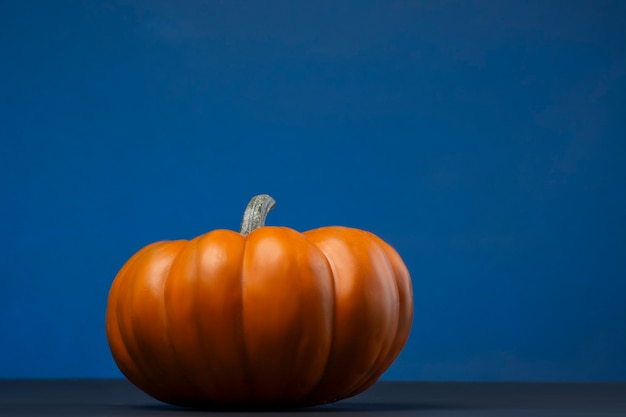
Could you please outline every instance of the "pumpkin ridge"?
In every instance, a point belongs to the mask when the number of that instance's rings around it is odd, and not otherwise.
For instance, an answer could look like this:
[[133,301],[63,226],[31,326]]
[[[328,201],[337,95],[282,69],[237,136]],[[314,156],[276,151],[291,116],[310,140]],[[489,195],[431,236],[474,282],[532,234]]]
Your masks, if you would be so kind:
[[[201,268],[200,264],[201,260],[200,251],[200,243],[202,238],[207,235],[203,235],[193,239],[190,245],[193,244],[193,249],[194,273],[195,277],[193,285],[194,286],[193,295],[193,311],[200,311],[202,304],[199,298],[200,292],[198,289],[202,278],[201,273]],[[206,354],[207,350],[206,346],[207,346],[205,338],[201,328],[200,322],[197,319],[194,323],[201,351]],[[216,381],[214,371],[210,365],[208,360],[203,356],[202,370],[208,375],[208,379],[212,381]],[[221,388],[219,383],[214,382],[213,388],[218,395],[218,397],[221,397]],[[200,388],[200,391],[204,394],[206,391]],[[194,384],[197,388],[198,384],[193,380]]]
[[[168,309],[168,303],[165,302],[165,295],[167,291],[168,284],[171,280],[172,276],[172,268],[177,262],[179,258],[184,251],[194,240],[189,241],[184,241],[184,245],[178,250],[178,252],[169,265],[167,272],[165,272],[162,286],[163,308],[164,315],[163,320],[164,333],[167,341],[167,347],[171,354],[171,360],[175,363],[177,368],[183,368],[179,358],[180,353],[176,351],[176,349],[172,341],[173,339],[171,334],[170,317],[171,313]],[[189,397],[197,397],[202,398],[202,389],[197,387],[194,381],[191,380],[186,373],[179,374],[179,379],[185,382],[187,386],[179,387],[181,386],[175,387],[184,391],[185,397],[184,403],[189,402]],[[169,384],[171,387],[171,382]]]
[[[142,355],[136,355],[139,349],[135,335],[135,322],[130,318],[125,319],[121,313],[119,299],[117,304],[118,322],[120,335],[127,350],[132,360],[142,377],[150,381],[151,387],[155,388],[157,393],[168,392],[168,385],[160,382],[161,380],[151,372],[151,367],[143,360]],[[137,268],[141,261],[145,261],[143,258],[159,247],[165,246],[168,242],[158,242],[147,247],[132,261],[122,278],[129,281],[128,288],[130,288],[125,295],[127,299],[126,304],[130,306],[129,310],[133,310],[135,296],[136,284],[138,279],[137,272]]]
[[309,391],[300,401],[305,404],[309,404],[313,405],[323,403],[318,400],[311,401],[311,397],[324,382],[325,376],[327,372],[331,357],[335,344],[335,330],[336,325],[335,321],[336,315],[336,298],[335,294],[336,290],[336,279],[335,268],[331,260],[322,249],[317,246],[314,242],[309,239],[306,232],[299,234],[319,251],[328,266],[332,282],[332,312],[333,316],[330,320],[330,344],[323,369],[317,382],[313,385]]
[[[398,339],[396,337],[397,350],[397,354],[401,353],[402,348],[408,339],[410,333],[412,318],[413,320],[413,290],[409,272],[401,257],[393,247],[379,237],[373,234],[371,234],[374,240],[378,242],[380,246],[384,249],[385,254],[389,257],[392,267],[396,267],[396,262],[390,258],[395,257],[404,271],[401,272],[406,273],[407,283],[407,294],[405,294],[405,303],[401,306],[401,296],[398,300],[399,304],[398,306],[400,310],[403,307],[410,307],[407,323],[405,323],[405,328],[400,327],[402,316],[399,314],[398,333],[397,337],[401,336],[401,331],[406,330],[406,335],[401,339],[403,339],[402,343],[398,343]],[[402,278],[402,274],[396,274],[394,270],[395,282],[399,290],[398,294],[402,294],[403,292],[400,288],[399,282]],[[394,361],[391,359],[390,363]]]
[[[253,352],[248,341],[251,339],[250,332],[254,333],[255,327],[246,322],[246,318],[251,314],[246,312],[252,302],[249,298],[249,293],[248,289],[250,276],[254,278],[254,270],[250,270],[249,264],[253,264],[252,259],[258,259],[258,246],[267,238],[264,235],[270,228],[282,232],[288,228],[273,226],[259,226],[250,232],[246,237],[242,267],[242,324],[243,340],[246,356],[246,364],[250,393],[250,402],[256,404],[262,404],[269,405],[277,399],[268,400],[266,397],[267,394],[263,392],[265,384],[263,372],[259,370],[259,367],[253,365],[259,361],[255,361]],[[287,386],[286,383],[278,397],[284,397]],[[252,239],[256,239],[252,246]]]
[[397,305],[395,309],[396,313],[396,318],[394,321],[394,337],[387,347],[383,345],[374,362],[374,365],[367,374],[366,374],[350,388],[347,391],[342,397],[347,398],[355,395],[363,391],[378,381],[380,377],[388,367],[387,362],[388,356],[392,353],[394,345],[393,340],[396,340],[399,330],[400,313],[399,308],[400,291],[392,264],[386,252],[379,242],[372,238],[372,234],[364,231],[365,234],[372,240],[372,244],[376,247],[385,261],[386,267],[393,279],[393,286],[397,301]]
[[[395,285],[398,290],[398,316],[396,333],[393,339],[395,343],[392,343],[384,361],[382,363],[380,369],[385,370],[394,362],[402,350],[409,336],[413,315],[412,288],[409,271],[397,251],[389,244],[379,237],[372,233],[366,232],[380,247],[383,251],[393,271]],[[402,293],[404,292],[401,288],[399,283],[402,278],[402,273],[398,274],[396,270],[398,266],[395,262],[400,262],[407,275],[408,280],[407,285],[408,294],[405,294],[405,304],[402,304]],[[371,381],[371,383],[363,385],[354,395],[367,389],[373,385],[376,381]],[[408,312],[408,322],[402,326],[403,315]],[[410,307],[410,311],[404,311],[405,307]]]
[[246,342],[245,325],[245,299],[246,269],[245,267],[248,250],[248,236],[246,235],[244,240],[242,252],[243,254],[241,261],[242,261],[240,286],[241,290],[241,309],[240,313],[241,323],[241,342],[243,346],[242,353],[243,351],[243,364],[245,385],[248,387],[248,401],[252,403],[255,398],[251,366],[250,361],[249,349]]
[[[346,255],[351,261],[370,265],[356,273],[372,273],[378,262],[383,261],[383,269],[387,263],[387,258],[382,258],[384,249],[378,248],[377,241],[371,240],[366,232],[362,230],[343,226],[329,226],[308,231],[312,239],[320,245],[320,249],[325,253],[332,267],[334,281],[336,289],[342,286],[342,275],[345,269],[342,258],[337,256],[332,247],[336,244],[343,247]],[[332,402],[355,395],[353,390],[360,385],[364,386],[372,377],[371,367],[381,365],[381,352],[385,350],[386,339],[397,333],[384,331],[397,323],[396,318],[399,314],[395,309],[398,303],[387,306],[384,312],[387,322],[385,326],[381,321],[376,326],[382,333],[378,336],[371,334],[367,337],[385,337],[380,342],[376,342],[377,348],[371,350],[367,356],[360,357],[355,363],[349,358],[351,364],[347,371],[355,375],[349,381],[332,369],[332,365],[343,366],[339,356],[331,357],[331,368],[326,367],[328,371],[323,382],[310,397],[313,402]],[[386,292],[397,294],[397,285],[386,282],[388,277],[395,279],[394,269],[385,272],[390,274],[384,278],[377,275],[370,284],[363,283],[359,285],[362,291],[376,282],[384,288]],[[336,332],[333,342],[345,343],[345,334],[338,334]],[[334,374],[333,378],[339,378],[337,382],[341,381],[340,386],[334,387],[334,379],[330,379],[330,374]],[[348,354],[346,350],[347,344],[334,354]],[[336,307],[343,299],[336,292],[335,299]],[[367,367],[361,372],[351,366],[365,366],[367,362]],[[367,254],[373,250],[376,255],[377,260]],[[350,307],[343,305],[344,315]],[[356,345],[353,349],[361,351]],[[371,319],[367,320],[361,324],[366,324]],[[374,298],[369,301],[374,303]],[[340,323],[335,320],[335,325]]]
[[[116,310],[120,336],[124,346],[128,352],[131,359],[141,375],[145,378],[145,369],[146,367],[141,356],[136,353],[137,348],[133,328],[133,323],[131,322],[129,327],[121,311],[121,303],[116,303],[117,308]],[[123,294],[131,301],[127,303],[132,307],[133,294],[137,278],[136,274],[137,264],[142,257],[149,250],[145,250],[134,259],[125,272],[124,275],[120,275],[121,278],[129,281],[129,286],[130,290]],[[149,248],[151,249],[160,244],[155,244]],[[146,378],[153,382],[153,378],[150,377]]]
[[[343,399],[348,398],[359,392],[354,389],[357,387],[363,385],[371,380],[371,367],[370,371],[364,374],[359,378],[355,378],[351,385],[348,386],[334,396],[333,401],[338,401]],[[350,229],[350,232],[363,233],[360,229],[348,228],[340,226],[341,229]],[[380,356],[380,350],[376,355],[375,360],[371,363],[376,364]],[[368,247],[370,244],[368,241]]]
[[[292,236],[305,241],[324,261],[330,276],[332,295],[332,308],[331,312],[332,316],[329,318],[323,318],[323,320],[329,320],[329,325],[328,334],[330,341],[325,357],[323,368],[315,382],[311,384],[307,391],[298,398],[293,399],[294,404],[301,404],[306,402],[311,393],[313,393],[317,387],[322,381],[326,372],[333,346],[334,340],[335,322],[334,324],[335,314],[335,277],[329,260],[325,253],[304,234],[296,231]],[[300,321],[299,329],[306,329],[306,312],[302,311],[299,317]],[[297,369],[298,363],[296,363],[289,378],[292,380],[298,380]],[[298,293],[301,301],[305,295],[301,284]],[[300,340],[304,335],[304,331],[300,330],[299,336]],[[303,257],[298,251],[297,256]],[[294,356],[295,361],[298,355]],[[293,230],[289,228],[284,229]],[[301,302],[300,305],[305,304]],[[305,259],[305,263],[308,261]]]
[[[119,290],[120,280],[124,280],[124,278],[137,261],[139,254],[137,254],[128,261],[117,275],[112,285],[109,296],[113,303],[114,310],[111,314],[115,316],[115,324],[117,328],[117,333],[119,336],[120,344],[128,355],[129,358],[136,369],[138,374],[142,374],[136,364],[137,362],[130,351],[125,335],[121,328],[120,324],[122,321],[120,320],[121,316],[119,298]],[[111,308],[110,304],[107,308]],[[145,251],[148,248],[144,248]]]
[[[107,334],[115,362],[123,365],[119,369],[128,379],[133,381],[144,390],[149,393],[154,392],[149,378],[146,378],[142,371],[139,367],[135,358],[131,353],[128,347],[120,327],[120,303],[118,302],[119,292],[120,280],[114,280],[109,297],[110,301],[107,307],[107,315],[110,315],[112,323],[107,320]],[[122,280],[122,274],[126,274],[131,265],[126,265],[118,275]],[[129,262],[133,264],[136,262],[136,258]],[[117,353],[117,349],[122,351],[121,355]],[[112,339],[118,342],[112,344]]]
[[[305,323],[305,319],[304,314],[300,306],[299,310],[298,319],[299,324],[298,327],[298,332],[296,338],[297,340],[301,341],[304,334],[303,330]],[[291,371],[287,379],[290,381],[297,381],[297,368],[298,364],[296,361],[298,356],[297,353],[292,356]],[[298,304],[302,307],[303,304],[303,298],[302,280],[295,280],[299,284],[296,292],[298,296],[299,303]],[[290,242],[290,247],[294,245],[293,241],[293,237],[288,232],[286,235]],[[291,384],[286,384],[285,390],[282,395],[288,395]],[[295,254],[298,259],[295,261],[299,264],[301,263],[299,258],[302,258],[302,256],[299,252]]]

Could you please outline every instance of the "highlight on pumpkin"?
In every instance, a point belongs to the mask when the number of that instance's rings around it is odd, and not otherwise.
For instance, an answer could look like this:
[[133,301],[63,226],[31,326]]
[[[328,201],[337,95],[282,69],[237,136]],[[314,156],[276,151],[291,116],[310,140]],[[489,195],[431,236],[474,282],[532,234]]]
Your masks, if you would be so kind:
[[363,230],[341,226],[323,227],[302,233],[286,227],[264,226],[266,216],[276,203],[270,196],[263,194],[252,198],[244,214],[240,232],[220,229],[207,232],[193,239],[155,242],[139,250],[122,267],[111,285],[106,312],[106,333],[113,358],[121,371],[131,382],[151,396],[166,403],[190,407],[264,407],[309,406],[337,401],[356,395],[373,385],[396,358],[407,341],[413,317],[413,300],[410,274],[399,254],[378,236]]

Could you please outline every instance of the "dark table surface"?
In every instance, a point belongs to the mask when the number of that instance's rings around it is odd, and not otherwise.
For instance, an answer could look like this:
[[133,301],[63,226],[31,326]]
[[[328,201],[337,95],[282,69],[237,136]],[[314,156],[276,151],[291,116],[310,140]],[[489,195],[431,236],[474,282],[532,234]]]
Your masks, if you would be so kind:
[[569,416],[576,417],[589,416],[600,417],[615,416],[626,417],[626,383],[556,384],[552,383],[462,383],[398,382],[380,382],[361,395],[333,404],[305,409],[252,412],[248,411],[198,411],[179,408],[161,403],[144,394],[125,380],[0,380],[0,416],[171,416],[209,415],[213,416],[270,415],[287,416],[301,414],[308,416],[398,416]]

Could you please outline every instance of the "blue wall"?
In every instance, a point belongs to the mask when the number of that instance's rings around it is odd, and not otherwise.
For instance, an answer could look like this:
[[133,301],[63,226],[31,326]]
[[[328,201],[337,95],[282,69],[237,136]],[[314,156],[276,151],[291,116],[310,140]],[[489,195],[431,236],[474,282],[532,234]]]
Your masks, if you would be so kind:
[[413,274],[416,319],[408,345],[384,378],[442,380],[626,380],[626,60],[625,2],[616,1],[419,1],[130,1],[24,1],[1,2],[0,24],[0,377],[118,377],[103,331],[107,292],[118,269],[140,247],[160,239],[189,238],[216,228],[237,228],[245,204],[254,193],[269,192],[279,203],[267,222],[303,230],[337,223],[373,231],[395,246]]

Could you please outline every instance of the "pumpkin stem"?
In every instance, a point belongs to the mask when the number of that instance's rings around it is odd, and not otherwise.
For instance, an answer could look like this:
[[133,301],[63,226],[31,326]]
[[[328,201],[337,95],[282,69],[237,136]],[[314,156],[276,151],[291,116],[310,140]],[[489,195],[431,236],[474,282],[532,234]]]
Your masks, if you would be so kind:
[[260,194],[252,198],[246,207],[241,224],[240,231],[242,235],[247,236],[252,231],[257,228],[264,226],[267,215],[272,210],[275,205],[275,200],[270,196],[266,194]]

